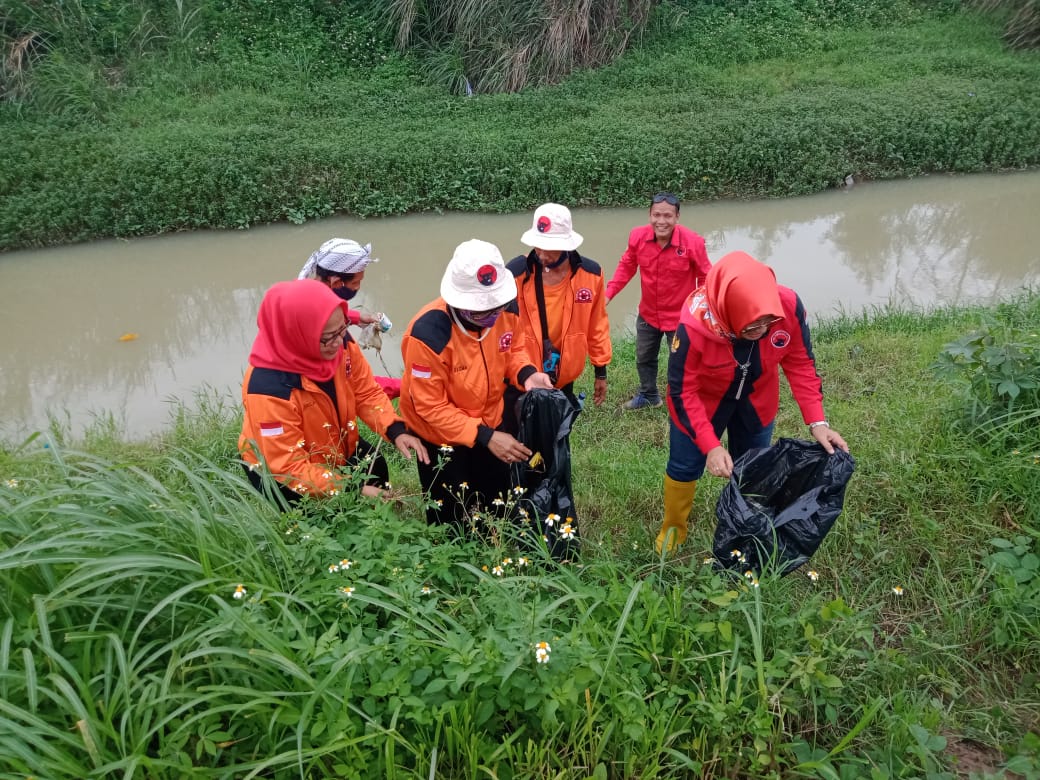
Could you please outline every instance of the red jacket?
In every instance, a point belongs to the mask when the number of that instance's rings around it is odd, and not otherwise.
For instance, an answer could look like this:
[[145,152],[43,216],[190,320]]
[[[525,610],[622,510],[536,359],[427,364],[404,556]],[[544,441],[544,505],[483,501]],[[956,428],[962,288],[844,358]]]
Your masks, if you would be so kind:
[[[718,335],[705,324],[703,316],[707,306],[704,287],[698,289],[688,297],[672,342],[668,370],[668,404],[672,421],[693,440],[704,455],[721,444],[712,424],[712,418],[718,413],[743,415],[751,428],[763,427],[774,421],[779,405],[779,366],[783,370],[806,424],[824,419],[821,381],[816,369],[804,307],[796,293],[789,288],[777,285],[784,318],[773,324],[759,340],[731,339]],[[741,366],[748,363],[748,372],[741,388]]]
[[[546,312],[547,320],[551,323],[553,317],[562,318],[563,343],[554,345],[560,353],[556,386],[563,387],[575,381],[584,370],[587,357],[602,375],[612,356],[609,321],[607,315],[602,271],[597,263],[574,252],[569,252],[571,272],[567,280],[570,292],[566,297],[562,311]],[[517,303],[530,362],[540,366],[545,358],[542,354],[543,337],[536,292],[534,264],[538,262],[532,253],[527,256],[517,256],[507,266],[516,279],[518,295]]]
[[479,342],[470,331],[462,333],[441,297],[422,308],[412,321],[402,339],[404,372],[399,403],[402,415],[410,430],[434,445],[462,445],[471,447],[478,443],[486,445],[493,431],[502,421],[506,382],[513,382],[522,387],[523,381],[537,370],[529,361],[523,345],[515,303],[511,303]]
[[404,423],[396,414],[390,401],[373,379],[371,370],[356,342],[350,339],[344,345],[341,361],[331,381],[337,402],[314,381],[299,374],[250,366],[246,371],[242,387],[244,415],[238,448],[246,464],[258,464],[257,448],[276,479],[294,491],[327,494],[342,487],[343,478],[332,471],[343,464],[355,451],[359,435],[356,420],[358,416],[373,431],[391,440],[405,431]]
[[638,270],[641,282],[641,297],[638,312],[646,322],[661,331],[674,331],[678,322],[680,310],[688,295],[702,284],[711,264],[707,256],[704,239],[697,233],[677,223],[668,246],[662,248],[657,244],[652,225],[639,226],[631,231],[626,249],[613,276],[606,286],[607,301],[622,291]]

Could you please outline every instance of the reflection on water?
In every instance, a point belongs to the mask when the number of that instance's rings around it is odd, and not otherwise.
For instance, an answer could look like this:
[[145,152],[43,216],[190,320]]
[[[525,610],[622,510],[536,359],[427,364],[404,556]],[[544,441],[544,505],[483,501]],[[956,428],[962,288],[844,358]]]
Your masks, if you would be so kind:
[[[363,288],[351,304],[372,311],[386,311],[396,325],[379,353],[367,353],[376,372],[400,372],[399,338],[412,314],[437,294],[441,275],[455,245],[473,236],[498,243],[507,259],[524,250],[517,238],[530,224],[530,214],[499,215],[448,214],[364,220],[336,217],[303,226],[276,225],[242,232],[200,232],[0,255],[0,325],[6,339],[0,375],[0,437],[12,439],[45,425],[48,413],[69,419],[76,433],[97,413],[110,413],[135,437],[160,429],[169,421],[168,399],[188,399],[204,384],[235,397],[255,330],[255,312],[264,290],[275,281],[294,277],[311,251],[334,234],[373,243],[381,262],[369,267]],[[811,313],[822,315],[892,302],[925,305],[992,300],[1040,279],[1040,171],[1001,176],[930,177],[902,182],[873,183],[805,198],[686,205],[680,221],[705,235],[712,261],[731,250],[741,249],[773,265],[781,282],[798,290]],[[587,237],[581,251],[613,273],[631,227],[646,220],[644,209],[576,210],[574,227]],[[634,280],[609,308],[615,336],[631,332],[638,300],[638,280]],[[124,333],[137,333],[137,340],[119,341]],[[614,388],[618,401],[626,388]]]

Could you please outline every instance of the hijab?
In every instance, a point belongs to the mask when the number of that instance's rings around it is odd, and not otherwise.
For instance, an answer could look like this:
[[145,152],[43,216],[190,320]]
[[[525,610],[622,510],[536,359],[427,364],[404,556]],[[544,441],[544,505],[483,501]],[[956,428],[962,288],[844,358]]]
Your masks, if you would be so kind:
[[268,290],[260,305],[257,320],[259,330],[250,353],[249,362],[252,366],[300,374],[318,382],[323,382],[332,378],[340,361],[340,352],[331,360],[322,359],[320,351],[320,339],[330,316],[339,307],[346,316],[347,306],[333,291],[317,280],[306,279],[276,283]]
[[708,272],[704,284],[707,305],[717,330],[722,335],[737,337],[745,327],[763,317],[783,317],[784,313],[780,299],[775,274],[771,268],[743,252],[736,251],[725,255]]

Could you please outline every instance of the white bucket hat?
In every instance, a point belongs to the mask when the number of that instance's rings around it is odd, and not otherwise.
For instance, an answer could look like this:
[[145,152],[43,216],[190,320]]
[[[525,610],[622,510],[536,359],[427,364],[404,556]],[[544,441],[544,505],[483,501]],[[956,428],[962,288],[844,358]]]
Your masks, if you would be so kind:
[[546,203],[537,208],[534,215],[531,229],[524,232],[520,239],[523,244],[539,249],[568,251],[576,249],[583,241],[583,236],[573,230],[571,212],[567,207],[554,203]]
[[441,297],[452,307],[465,310],[482,312],[504,306],[516,298],[516,286],[513,275],[506,268],[499,249],[493,244],[475,238],[458,245],[441,281]]
[[341,238],[332,238],[323,243],[309,258],[298,275],[299,279],[311,278],[317,266],[335,274],[350,274],[362,272],[370,262],[378,262],[378,258],[371,257],[371,244],[361,245],[354,240]]

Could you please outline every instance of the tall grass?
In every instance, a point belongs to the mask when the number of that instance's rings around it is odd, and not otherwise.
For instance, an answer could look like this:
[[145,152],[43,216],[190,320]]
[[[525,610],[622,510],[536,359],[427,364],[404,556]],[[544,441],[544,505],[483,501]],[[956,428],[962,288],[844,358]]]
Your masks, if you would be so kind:
[[621,2],[617,0],[541,0],[532,3],[496,2],[450,2],[433,5],[415,0],[394,0],[386,5],[385,13],[400,48],[417,51],[426,58],[426,72],[458,93],[491,92],[517,92],[529,86],[555,84],[578,69],[602,66],[620,57],[645,28],[655,4],[652,0]]
[[[1004,764],[1027,777],[1040,769],[1040,757],[1028,733],[1036,728],[1037,622],[1036,527],[1037,481],[1007,482],[976,465],[983,455],[1027,468],[1039,450],[993,453],[961,420],[965,397],[930,368],[944,347],[993,317],[1010,326],[1033,318],[1037,298],[1031,294],[995,310],[883,311],[825,322],[814,333],[831,418],[850,442],[860,465],[847,494],[845,512],[806,572],[752,581],[720,575],[705,559],[711,546],[713,502],[722,485],[702,479],[685,552],[669,562],[653,556],[665,450],[665,413],[624,414],[615,406],[585,410],[571,439],[584,554],[576,564],[558,565],[505,526],[486,541],[451,542],[425,526],[420,502],[392,505],[340,497],[280,515],[256,497],[231,459],[236,413],[211,398],[195,416],[182,409],[156,447],[116,448],[107,435],[93,439],[102,456],[40,437],[0,451],[0,761],[17,775],[163,777],[532,777],[878,778],[953,777],[970,745],[982,777],[996,777]],[[636,382],[632,344],[620,344],[610,381],[613,404]],[[778,435],[798,435],[803,427],[791,403],[783,402]]]
[[[996,22],[946,5],[830,3],[777,0],[762,3],[685,5],[669,27],[654,26],[641,43],[611,65],[579,72],[555,86],[465,99],[424,83],[416,57],[396,54],[363,13],[347,4],[224,1],[202,6],[185,46],[161,39],[133,66],[48,52],[52,76],[33,101],[0,102],[0,249],[205,227],[242,227],[275,220],[300,222],[338,212],[368,215],[430,210],[520,211],[550,199],[574,205],[637,205],[656,189],[667,188],[688,200],[799,194],[839,185],[847,175],[874,180],[942,171],[1002,170],[1040,164],[1040,63],[1034,54],[1007,51]],[[436,55],[447,80],[461,86],[463,50],[448,45]]]

